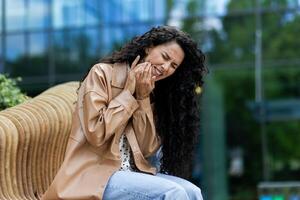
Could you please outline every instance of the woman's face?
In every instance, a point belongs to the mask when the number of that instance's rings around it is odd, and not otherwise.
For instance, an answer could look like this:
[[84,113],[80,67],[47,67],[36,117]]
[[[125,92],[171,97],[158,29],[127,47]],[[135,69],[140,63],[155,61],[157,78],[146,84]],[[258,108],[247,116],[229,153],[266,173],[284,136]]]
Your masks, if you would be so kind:
[[171,75],[172,75],[182,62],[184,58],[184,52],[180,46],[174,41],[173,41],[166,43],[146,49],[146,56],[144,60],[146,62],[150,62],[152,67],[152,76],[155,76],[155,81],[157,81],[165,78]]

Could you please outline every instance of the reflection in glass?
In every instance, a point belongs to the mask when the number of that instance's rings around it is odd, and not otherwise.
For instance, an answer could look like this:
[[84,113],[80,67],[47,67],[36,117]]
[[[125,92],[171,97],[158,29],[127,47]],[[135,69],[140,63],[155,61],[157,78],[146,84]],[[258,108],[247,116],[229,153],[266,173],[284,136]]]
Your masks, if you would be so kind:
[[82,0],[71,0],[73,1],[65,0],[53,0],[52,3],[53,3],[52,8],[53,24],[54,28],[70,27],[71,26],[79,27],[83,25],[85,17],[84,16],[84,1]]
[[152,6],[151,8],[150,15],[152,19],[153,19],[155,23],[160,22],[162,22],[167,15],[166,10],[166,3],[163,2],[165,1],[157,0],[153,0],[155,1],[150,1],[152,2],[151,6]]
[[0,36],[0,73],[2,73],[4,69],[4,61],[2,49],[2,39]]
[[29,76],[38,75],[47,75],[48,71],[48,58],[46,53],[48,52],[47,46],[46,42],[47,42],[45,33],[33,33],[29,35],[29,39],[28,66],[28,71],[30,72]]
[[103,40],[103,46],[102,50],[104,55],[109,54],[115,49],[119,49],[125,41],[126,40],[131,37],[130,36],[128,26],[126,26],[124,27],[106,28],[106,27],[102,29],[103,36],[102,34]]
[[[4,18],[2,18],[4,13],[2,11],[2,4],[3,4],[1,0],[0,3],[0,35],[2,31],[2,19]],[[1,40],[1,36],[0,38]],[[0,47],[1,47],[1,46],[0,45]]]
[[7,35],[6,38],[6,64],[5,69],[6,73],[10,73],[13,76],[18,76],[22,75],[23,77],[25,71],[23,71],[23,70],[27,63],[26,64],[25,47],[25,39],[24,34],[19,34],[17,35]]
[[108,54],[111,50],[111,44],[110,46],[111,36],[112,36],[111,33],[111,28],[106,28],[106,27],[101,30],[103,34],[102,33],[103,39],[103,44],[102,48],[103,54]]
[[86,36],[90,44],[88,49],[87,50],[88,58],[89,62],[93,62],[94,63],[98,61],[101,56],[101,54],[103,54],[102,50],[103,46],[101,38],[102,38],[101,31],[100,33],[99,29],[94,29],[94,28],[92,29],[87,29],[86,32]]
[[28,13],[28,29],[37,28],[44,28],[49,27],[49,21],[50,13],[47,11],[49,10],[48,8],[49,4],[44,0],[30,0],[29,3],[28,10],[27,15]]
[[[24,57],[25,51],[25,41],[24,34],[19,34],[17,35],[7,35],[6,38],[6,59],[10,62],[15,62],[22,57]],[[19,48],[16,48],[17,47]]]
[[7,31],[24,30],[26,26],[26,11],[25,4],[23,0],[18,0],[10,1],[6,0],[6,27]]
[[88,57],[88,50],[90,47],[91,42],[87,36],[83,31],[79,30],[71,31],[61,31],[55,32],[54,37],[54,52],[56,72],[59,74],[68,73],[72,72],[73,73],[80,73],[86,64]]
[[44,54],[46,51],[46,42],[45,33],[41,32],[43,33],[34,33],[30,34],[29,39],[29,56],[39,56],[44,55]]
[[96,25],[100,23],[102,18],[103,12],[104,12],[103,5],[106,1],[90,0],[89,1],[85,1],[83,2],[85,17],[85,22],[83,22],[87,25]]

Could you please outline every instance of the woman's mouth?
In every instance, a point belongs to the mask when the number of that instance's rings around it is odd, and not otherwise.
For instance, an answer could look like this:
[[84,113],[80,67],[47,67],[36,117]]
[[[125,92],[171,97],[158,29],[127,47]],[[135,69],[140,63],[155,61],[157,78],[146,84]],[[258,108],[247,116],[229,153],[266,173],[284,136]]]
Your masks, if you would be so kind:
[[161,76],[163,73],[155,66],[153,66],[152,71],[152,75],[156,77]]

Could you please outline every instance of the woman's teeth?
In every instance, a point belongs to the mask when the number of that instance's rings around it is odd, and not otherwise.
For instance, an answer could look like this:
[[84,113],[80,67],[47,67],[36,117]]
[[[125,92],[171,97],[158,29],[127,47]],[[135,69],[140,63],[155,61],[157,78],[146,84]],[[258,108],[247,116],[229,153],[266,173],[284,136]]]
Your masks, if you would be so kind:
[[153,73],[155,76],[159,76],[163,74],[161,73],[155,66],[153,71],[155,72]]

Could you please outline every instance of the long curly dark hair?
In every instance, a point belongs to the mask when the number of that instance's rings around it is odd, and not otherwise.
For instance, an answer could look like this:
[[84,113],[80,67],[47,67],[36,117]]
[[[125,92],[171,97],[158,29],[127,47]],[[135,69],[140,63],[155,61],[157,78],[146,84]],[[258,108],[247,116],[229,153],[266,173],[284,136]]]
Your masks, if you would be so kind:
[[100,62],[109,63],[119,63],[126,62],[131,64],[138,54],[143,59],[146,55],[145,49],[172,41],[176,41],[184,51],[185,55],[183,61],[174,74],[162,80],[156,82],[151,98],[154,102],[156,123],[156,129],[162,140],[162,151],[163,155],[161,159],[161,172],[186,178],[189,178],[193,155],[193,151],[199,131],[199,102],[194,88],[202,86],[203,82],[203,76],[207,73],[207,69],[204,65],[205,57],[201,50],[197,46],[197,44],[193,41],[189,35],[173,27],[167,26],[154,27],[154,28],[142,35],[134,38],[122,48],[109,56],[101,59]]

